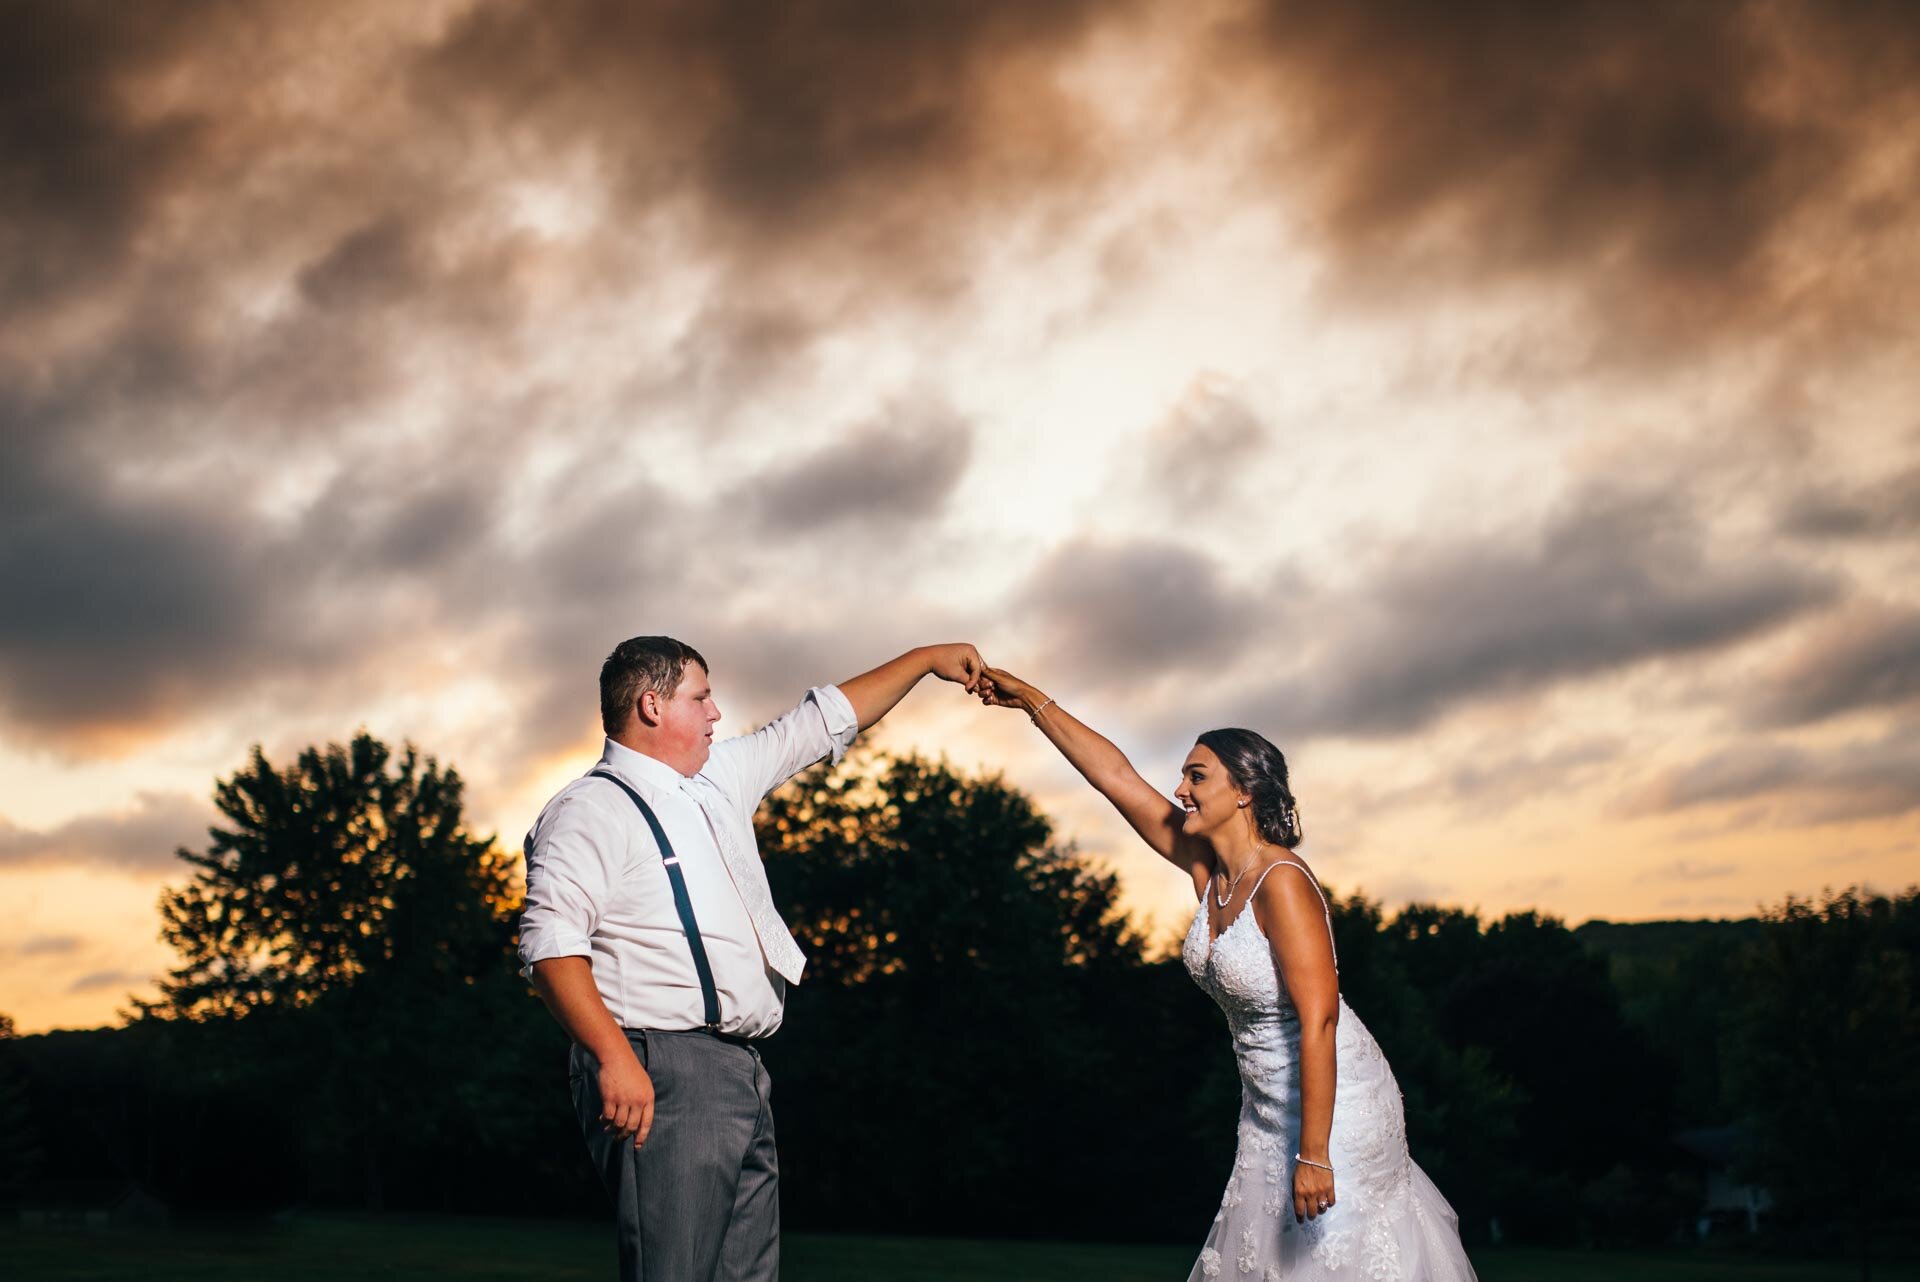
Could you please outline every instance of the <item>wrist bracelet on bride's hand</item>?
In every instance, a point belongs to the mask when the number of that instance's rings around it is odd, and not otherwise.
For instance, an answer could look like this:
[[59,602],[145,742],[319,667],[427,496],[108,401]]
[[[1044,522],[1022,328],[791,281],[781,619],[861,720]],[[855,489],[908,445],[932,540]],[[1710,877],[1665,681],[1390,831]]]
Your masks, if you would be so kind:
[[1030,719],[1037,727],[1040,715],[1048,707],[1053,705],[1055,700],[1050,697],[1042,704],[1030,713]]
[[1310,1160],[1296,1154],[1295,1160],[1297,1162],[1333,1173],[1334,1169],[1331,1165]]

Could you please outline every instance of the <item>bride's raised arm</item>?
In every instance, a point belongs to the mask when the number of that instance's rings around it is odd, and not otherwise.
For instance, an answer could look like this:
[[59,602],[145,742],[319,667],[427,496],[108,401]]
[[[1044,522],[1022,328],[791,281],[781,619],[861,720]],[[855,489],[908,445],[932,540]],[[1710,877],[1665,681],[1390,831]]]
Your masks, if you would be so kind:
[[1212,873],[1212,856],[1208,844],[1182,835],[1184,809],[1145,780],[1118,747],[1031,685],[1003,669],[988,667],[980,694],[984,705],[1023,709],[1060,752],[1117,810],[1152,849],[1193,878],[1196,895],[1202,893]]

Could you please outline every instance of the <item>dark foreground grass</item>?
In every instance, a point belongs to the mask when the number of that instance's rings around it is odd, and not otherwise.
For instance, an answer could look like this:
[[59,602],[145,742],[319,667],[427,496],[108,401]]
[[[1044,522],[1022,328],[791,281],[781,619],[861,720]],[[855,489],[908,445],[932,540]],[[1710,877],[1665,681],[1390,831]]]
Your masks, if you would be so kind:
[[[417,1282],[455,1278],[481,1282],[526,1282],[577,1279],[605,1282],[613,1276],[612,1230],[606,1224],[450,1217],[307,1215],[280,1227],[233,1231],[184,1228],[156,1234],[95,1233],[0,1227],[0,1277],[28,1282],[112,1282],[173,1279],[213,1282]],[[1194,1248],[792,1234],[784,1242],[783,1279],[790,1282],[1182,1282],[1193,1262]],[[1859,1273],[1848,1263],[1776,1260],[1719,1252],[1587,1252],[1508,1249],[1483,1253],[1474,1260],[1484,1282],[1848,1282]],[[1877,1266],[1876,1282],[1920,1282],[1920,1267]]]

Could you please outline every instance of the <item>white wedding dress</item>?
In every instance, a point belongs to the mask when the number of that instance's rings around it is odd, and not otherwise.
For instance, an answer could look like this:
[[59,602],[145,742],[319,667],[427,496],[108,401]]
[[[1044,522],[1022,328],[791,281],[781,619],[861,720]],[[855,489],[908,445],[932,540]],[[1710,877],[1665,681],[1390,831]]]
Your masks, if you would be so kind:
[[[1297,1224],[1293,1208],[1293,1181],[1300,1127],[1299,1019],[1251,906],[1252,892],[1245,908],[1211,941],[1205,895],[1182,947],[1183,962],[1193,978],[1226,1012],[1243,1089],[1236,1156],[1222,1204],[1189,1280],[1251,1278],[1261,1282],[1473,1282],[1475,1276],[1458,1236],[1456,1215],[1438,1190],[1408,1156],[1401,1094],[1378,1043],[1341,998],[1336,1041],[1337,1083],[1330,1139],[1331,1164],[1335,1167],[1335,1206],[1315,1219]],[[1283,859],[1262,873],[1262,881],[1283,863],[1314,880],[1304,865]]]

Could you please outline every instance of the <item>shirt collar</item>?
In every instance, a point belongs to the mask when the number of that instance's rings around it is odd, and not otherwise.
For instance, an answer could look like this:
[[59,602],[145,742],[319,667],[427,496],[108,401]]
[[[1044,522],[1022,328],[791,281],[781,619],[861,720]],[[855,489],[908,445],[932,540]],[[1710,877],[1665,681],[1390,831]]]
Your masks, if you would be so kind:
[[630,783],[641,784],[660,791],[674,791],[686,782],[686,778],[675,768],[660,760],[629,748],[608,738],[600,762]]

